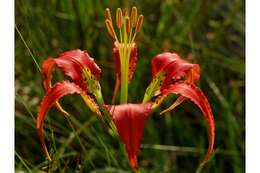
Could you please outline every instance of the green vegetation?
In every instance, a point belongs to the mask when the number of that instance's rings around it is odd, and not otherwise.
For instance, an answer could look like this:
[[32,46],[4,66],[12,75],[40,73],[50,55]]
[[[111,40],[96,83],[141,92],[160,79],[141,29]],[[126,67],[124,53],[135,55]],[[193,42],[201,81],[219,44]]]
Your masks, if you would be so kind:
[[[64,51],[78,48],[87,50],[102,69],[101,81],[105,102],[111,103],[115,79],[112,52],[113,43],[106,30],[104,22],[104,8],[109,7],[114,12],[117,7],[122,7],[123,3],[117,0],[104,1],[98,0],[64,0],[60,1],[56,0],[15,0],[16,23],[15,34],[16,41],[15,48],[15,163],[16,171],[33,172],[39,172],[45,170],[52,172],[90,172],[94,173],[107,172],[116,172],[120,173],[132,172],[122,146],[103,129],[96,118],[85,106],[80,97],[75,95],[62,99],[61,103],[66,110],[71,113],[70,118],[66,118],[55,109],[50,110],[45,125],[45,132],[47,144],[54,161],[50,164],[45,159],[35,131],[35,121],[40,101],[44,94],[41,81],[42,77],[37,63],[41,66],[42,62],[49,56],[56,56]],[[144,14],[144,24],[142,30],[137,39],[139,50],[137,67],[133,80],[129,86],[129,98],[131,102],[141,102],[146,88],[151,80],[151,68],[150,61],[153,56],[164,51],[176,51],[191,61],[201,65],[201,79],[199,85],[208,98],[215,116],[216,128],[216,135],[215,152],[211,159],[202,172],[219,173],[219,172],[236,173],[245,172],[245,41],[245,5],[243,0],[217,0],[213,2],[206,0],[145,0],[141,1],[133,0],[128,3],[137,6],[140,13]],[[207,147],[207,137],[206,124],[201,113],[189,100],[164,116],[160,116],[158,112],[169,106],[175,97],[171,97],[163,103],[163,107],[156,112],[152,113],[145,130],[142,149],[139,159],[140,171],[150,173],[167,172],[189,173],[194,171],[204,155]],[[55,72],[54,80],[60,80],[64,78],[59,71]]]

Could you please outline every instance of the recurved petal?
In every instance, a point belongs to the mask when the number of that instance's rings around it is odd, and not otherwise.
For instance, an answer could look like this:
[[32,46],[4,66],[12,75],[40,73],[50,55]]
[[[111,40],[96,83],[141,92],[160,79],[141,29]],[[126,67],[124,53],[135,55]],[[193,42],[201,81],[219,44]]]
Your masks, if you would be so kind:
[[56,66],[56,63],[54,59],[53,58],[49,58],[43,62],[42,67],[43,79],[44,77],[43,82],[43,86],[46,92],[51,86],[51,84],[52,74]]
[[[48,89],[52,87],[52,83],[51,82],[52,78],[52,74],[56,67],[56,64],[55,59],[51,58],[48,58],[48,59],[44,61],[42,66],[43,80],[43,86],[46,93]],[[58,110],[60,110],[63,114],[68,116],[69,115],[62,107],[59,103],[60,102],[56,102],[56,106]]]
[[164,80],[160,89],[162,90],[167,87],[167,86],[180,80],[187,80],[191,82],[195,82],[199,80],[200,74],[200,68],[198,64],[193,64],[188,62],[180,57],[179,54],[166,52],[155,56],[152,60],[152,70],[153,78],[160,72],[165,74],[165,80]]
[[45,90],[46,90],[51,87],[52,72],[53,72],[56,66],[57,66],[62,70],[64,74],[70,77],[73,81],[75,83],[85,90],[87,89],[84,80],[82,73],[84,69],[90,70],[91,74],[98,80],[100,76],[101,71],[100,69],[94,61],[89,55],[86,51],[82,51],[78,49],[74,50],[73,50],[65,52],[61,54],[56,58],[49,58],[43,62],[43,67],[42,65],[44,80],[43,78],[43,83]]
[[152,104],[148,103],[146,104],[126,104],[114,106],[108,106],[109,111],[112,116],[118,131],[121,140],[125,145],[126,150],[128,154],[128,159],[132,169],[137,170],[138,168],[138,163],[137,158],[140,150],[140,146],[143,135],[145,125],[148,118],[148,115],[151,109]]
[[164,69],[166,65],[167,66],[170,63],[176,61],[181,58],[178,55],[178,54],[167,52],[159,54],[152,58],[152,75],[154,78],[156,74]]
[[[46,94],[43,98],[41,102],[37,117],[37,121],[36,130],[40,140],[41,144],[48,159],[51,160],[50,156],[49,156],[47,148],[45,144],[43,133],[43,131],[42,133],[44,119],[48,110],[61,98],[66,95],[71,94],[80,94],[83,98],[85,100],[87,99],[88,102],[91,102],[91,104],[96,105],[89,97],[86,94],[81,88],[74,83],[68,82],[69,81],[64,81],[56,84],[51,88],[48,90]],[[97,106],[96,107],[96,109],[92,108],[93,109],[97,111],[97,114],[100,114],[98,109]]]
[[[143,102],[147,102],[153,97],[161,93],[161,91],[167,88],[168,86],[177,82],[183,81],[187,81],[191,83],[194,83],[198,81],[200,76],[200,68],[198,64],[192,64],[183,59],[176,53],[165,52],[157,55],[152,59],[152,73],[153,79],[149,86],[147,87],[143,101]],[[186,100],[184,98],[180,98],[174,105],[176,105],[172,107],[175,107],[179,104]]]
[[168,96],[168,95],[173,93],[175,94],[179,94],[186,98],[191,100],[193,102],[199,107],[203,114],[205,119],[206,119],[208,127],[208,132],[209,144],[207,153],[197,169],[201,169],[208,161],[213,150],[215,137],[215,126],[213,114],[210,106],[207,99],[201,90],[194,85],[194,84],[186,82],[180,82],[182,83],[178,83],[171,85],[166,89],[162,91],[162,95]]
[[81,68],[86,68],[90,70],[92,74],[96,77],[97,81],[100,77],[101,69],[99,67],[94,61],[94,59],[90,57],[86,50],[82,51],[79,49],[75,49],[77,50],[73,50],[65,52],[59,55],[57,58],[61,59],[65,59],[70,61],[71,60],[75,60],[83,67]]

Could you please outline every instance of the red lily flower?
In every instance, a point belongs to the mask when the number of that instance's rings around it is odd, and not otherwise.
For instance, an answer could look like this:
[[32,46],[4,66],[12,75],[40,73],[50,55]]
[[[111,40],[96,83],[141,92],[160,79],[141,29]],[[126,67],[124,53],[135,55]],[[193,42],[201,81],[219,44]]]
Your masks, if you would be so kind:
[[[98,80],[100,76],[101,71],[94,61],[88,54],[86,51],[82,51],[78,49],[76,50],[68,51],[60,55],[56,58],[48,58],[43,64],[43,74],[44,78],[43,80],[43,84],[46,94],[41,103],[40,108],[38,113],[37,124],[37,133],[39,137],[45,153],[48,159],[51,160],[46,147],[43,136],[42,130],[44,118],[48,110],[55,104],[57,108],[67,115],[69,114],[61,108],[58,102],[60,98],[66,95],[76,93],[81,95],[83,99],[90,109],[100,117],[101,115],[98,106],[94,100],[89,94],[93,94],[98,100],[100,90]],[[65,82],[60,82],[52,86],[51,80],[52,78],[52,73],[57,65],[65,74],[71,78],[73,82],[63,81]]]
[[[48,110],[54,105],[65,114],[69,114],[59,105],[58,100],[64,96],[70,94],[80,94],[88,106],[97,116],[103,122],[108,123],[110,128],[114,129],[115,126],[121,140],[125,145],[129,162],[133,170],[138,170],[138,163],[137,159],[140,151],[140,146],[149,112],[158,106],[165,98],[171,94],[179,94],[181,95],[169,108],[161,113],[164,113],[172,110],[184,101],[188,99],[197,105],[202,112],[207,122],[208,126],[209,145],[207,153],[200,165],[198,169],[201,169],[209,159],[213,149],[215,137],[215,128],[213,115],[207,99],[201,90],[194,85],[200,79],[200,68],[198,64],[192,64],[181,58],[178,54],[166,52],[155,56],[152,60],[152,77],[154,78],[146,90],[142,104],[127,104],[128,88],[128,83],[132,80],[137,59],[137,47],[134,41],[135,36],[139,32],[142,25],[143,17],[141,14],[137,19],[137,9],[133,7],[131,13],[131,23],[127,10],[123,17],[121,9],[117,9],[116,22],[120,35],[120,42],[113,27],[110,11],[106,8],[106,24],[109,34],[116,40],[113,51],[115,64],[116,76],[116,82],[112,104],[114,104],[116,93],[121,85],[121,94],[120,101],[121,105],[104,105],[100,85],[98,81],[100,76],[101,71],[94,61],[86,51],[74,50],[63,53],[56,58],[50,58],[43,62],[43,84],[46,94],[42,100],[38,114],[37,123],[37,133],[40,139],[41,144],[48,159],[50,159],[44,139],[42,130],[44,119]],[[56,66],[60,68],[64,74],[70,77],[72,82],[66,81],[60,82],[52,86],[52,73]]]
[[193,102],[199,107],[207,121],[208,127],[209,144],[208,151],[198,169],[201,169],[204,164],[208,161],[213,150],[215,135],[215,131],[214,118],[209,104],[207,99],[203,93],[200,89],[196,87],[194,83],[198,81],[200,77],[200,68],[198,64],[192,64],[180,58],[179,54],[166,52],[155,56],[152,60],[152,68],[153,80],[147,89],[143,102],[144,103],[148,102],[152,97],[156,97],[155,101],[156,107],[162,102],[164,98],[173,93],[181,95],[168,109],[164,110],[161,114],[168,112],[172,110],[184,101],[189,99]]

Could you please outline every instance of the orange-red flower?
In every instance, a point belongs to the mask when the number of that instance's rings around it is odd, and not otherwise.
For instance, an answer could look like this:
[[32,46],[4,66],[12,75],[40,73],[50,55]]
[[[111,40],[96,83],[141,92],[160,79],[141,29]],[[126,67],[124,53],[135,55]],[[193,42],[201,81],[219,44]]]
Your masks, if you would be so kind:
[[[94,100],[89,94],[94,94],[97,98],[100,92],[98,80],[100,76],[101,71],[92,58],[88,54],[86,51],[82,51],[78,49],[76,50],[68,51],[60,55],[56,58],[49,58],[45,60],[42,67],[43,71],[43,84],[46,94],[43,98],[40,107],[38,114],[37,121],[37,133],[40,139],[41,144],[48,159],[51,159],[48,153],[44,140],[42,131],[44,118],[48,110],[55,104],[58,109],[67,115],[69,114],[62,108],[58,102],[59,99],[64,96],[70,94],[80,94],[83,99],[90,109],[99,116],[101,115],[100,111],[97,104]],[[58,66],[62,70],[65,75],[69,76],[72,80],[72,82],[67,81],[59,82],[53,86],[51,81],[53,72],[56,66]]]
[[[208,161],[213,150],[215,135],[215,129],[213,113],[206,97],[196,84],[200,77],[200,69],[199,65],[190,63],[182,58],[176,53],[165,52],[157,55],[152,59],[152,80],[146,90],[142,103],[137,104],[127,103],[128,89],[128,83],[132,80],[137,60],[137,46],[133,39],[140,30],[143,20],[142,14],[137,18],[137,10],[134,6],[131,13],[131,20],[126,11],[123,17],[121,9],[117,9],[116,20],[120,35],[120,42],[113,27],[110,11],[106,9],[106,25],[110,35],[116,40],[113,50],[116,75],[116,82],[112,104],[105,105],[102,95],[101,88],[99,81],[101,71],[98,66],[86,51],[76,50],[68,51],[60,55],[56,58],[49,58],[43,62],[43,86],[46,93],[41,102],[38,114],[36,128],[41,144],[48,159],[51,159],[47,150],[42,132],[44,119],[48,110],[54,105],[62,112],[67,115],[68,114],[61,106],[58,102],[59,99],[68,94],[78,94],[82,97],[86,104],[97,116],[99,120],[117,133],[125,147],[130,165],[134,170],[138,170],[138,156],[146,122],[149,117],[149,113],[158,106],[168,96],[172,94],[177,94],[181,96],[167,109],[160,114],[171,111],[177,106],[186,100],[192,101],[201,111],[208,125],[208,133],[209,143],[208,150],[198,169],[201,169]],[[69,77],[72,81],[63,81],[52,85],[52,73],[56,67],[60,68],[63,73]],[[120,98],[120,105],[114,105],[116,93],[120,86],[121,95]]]

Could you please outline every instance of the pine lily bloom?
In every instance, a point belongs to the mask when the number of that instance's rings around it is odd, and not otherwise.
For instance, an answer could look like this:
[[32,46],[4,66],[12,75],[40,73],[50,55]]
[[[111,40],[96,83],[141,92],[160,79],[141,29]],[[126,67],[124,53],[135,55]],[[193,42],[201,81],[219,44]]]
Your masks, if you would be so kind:
[[171,94],[180,94],[181,96],[167,109],[160,113],[163,114],[172,110],[179,105],[184,101],[188,99],[195,103],[199,108],[202,112],[207,122],[208,126],[209,145],[207,153],[203,160],[197,169],[201,169],[209,159],[211,154],[213,150],[215,135],[215,129],[214,118],[209,104],[207,99],[201,90],[194,85],[199,80],[200,76],[200,68],[198,64],[192,64],[182,59],[179,55],[175,53],[166,52],[161,54],[156,55],[152,60],[152,73],[153,79],[146,91],[144,96],[143,103],[150,101],[154,97],[156,97],[155,101],[156,107],[162,102],[164,98]]
[[[43,62],[43,86],[46,93],[41,102],[38,114],[37,123],[37,131],[41,144],[48,159],[52,160],[47,149],[42,132],[44,119],[48,110],[55,105],[64,115],[69,115],[61,106],[58,101],[62,97],[69,94],[79,94],[83,99],[92,112],[96,114],[98,119],[107,127],[112,129],[113,133],[118,135],[125,147],[128,156],[128,160],[133,170],[138,170],[138,156],[145,126],[152,110],[159,106],[162,101],[168,96],[172,94],[177,94],[181,96],[167,109],[160,114],[171,111],[177,106],[186,100],[191,100],[201,110],[208,125],[209,146],[206,154],[198,169],[201,169],[208,161],[213,150],[215,135],[214,117],[207,99],[201,90],[195,86],[200,77],[200,68],[198,64],[192,64],[183,59],[176,53],[166,52],[155,56],[152,60],[152,80],[145,93],[142,103],[128,103],[128,86],[133,77],[137,60],[137,45],[134,41],[137,34],[141,29],[143,21],[143,14],[137,18],[137,8],[133,6],[130,17],[127,10],[123,12],[119,7],[116,12],[116,24],[118,31],[115,31],[109,9],[106,9],[106,18],[105,22],[109,35],[115,40],[113,51],[116,75],[116,82],[112,100],[112,104],[105,104],[103,100],[101,89],[99,81],[101,71],[98,66],[86,51],[76,50],[68,51],[60,55],[56,58],[49,58]],[[70,77],[71,81],[61,81],[52,86],[52,73],[57,66],[64,74]],[[120,105],[114,105],[116,101],[116,94],[120,88]]]
[[[66,115],[69,114],[59,105],[58,100],[62,97],[69,94],[80,94],[83,99],[90,109],[99,117],[101,116],[97,103],[94,100],[89,94],[93,94],[98,101],[102,104],[101,91],[100,86],[98,80],[100,76],[101,71],[99,67],[95,64],[94,60],[90,57],[86,51],[76,50],[71,50],[73,51],[68,51],[60,55],[56,58],[49,58],[44,62],[42,67],[43,71],[43,84],[46,94],[43,98],[40,107],[38,114],[37,121],[37,133],[39,137],[41,144],[48,159],[51,160],[46,147],[43,136],[42,130],[43,126],[43,122],[47,111],[54,105]],[[72,80],[72,82],[64,81],[58,83],[53,86],[51,81],[52,77],[52,73],[57,65],[62,70],[65,75],[69,76]]]

